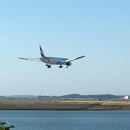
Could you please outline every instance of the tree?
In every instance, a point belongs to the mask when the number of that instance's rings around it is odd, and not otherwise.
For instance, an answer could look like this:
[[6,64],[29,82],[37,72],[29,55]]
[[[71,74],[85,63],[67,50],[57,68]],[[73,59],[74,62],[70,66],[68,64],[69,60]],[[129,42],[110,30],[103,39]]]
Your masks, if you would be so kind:
[[8,121],[4,122],[1,122],[0,120],[0,130],[10,130],[10,128],[14,128],[14,125],[10,124]]

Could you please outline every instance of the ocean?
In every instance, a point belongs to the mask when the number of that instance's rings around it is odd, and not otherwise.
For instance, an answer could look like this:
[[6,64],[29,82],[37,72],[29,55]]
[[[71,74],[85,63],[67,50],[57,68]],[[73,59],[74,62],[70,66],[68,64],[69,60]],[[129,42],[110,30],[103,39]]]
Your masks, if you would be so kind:
[[45,110],[32,110],[34,111],[28,110],[0,110],[0,121],[7,121],[14,125],[15,127],[16,128],[11,128],[11,130],[130,130],[130,111],[72,111],[55,111],[49,110],[51,111]]

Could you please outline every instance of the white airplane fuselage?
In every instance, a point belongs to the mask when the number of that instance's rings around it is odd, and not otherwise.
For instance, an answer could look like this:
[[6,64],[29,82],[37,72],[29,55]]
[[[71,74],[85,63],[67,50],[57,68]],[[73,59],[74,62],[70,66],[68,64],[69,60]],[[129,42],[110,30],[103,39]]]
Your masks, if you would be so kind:
[[[49,65],[53,64],[54,65],[62,65],[60,64],[65,65],[66,65],[66,63],[62,63],[62,61],[69,60],[67,58],[63,58],[51,57],[41,57],[40,60],[45,63]],[[69,66],[73,65],[71,64],[73,63],[69,62]]]

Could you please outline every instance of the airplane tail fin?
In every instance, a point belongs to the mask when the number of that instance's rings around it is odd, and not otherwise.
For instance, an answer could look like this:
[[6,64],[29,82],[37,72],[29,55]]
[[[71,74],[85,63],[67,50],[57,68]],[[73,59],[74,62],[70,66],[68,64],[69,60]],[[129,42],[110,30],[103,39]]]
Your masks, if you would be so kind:
[[40,51],[41,56],[44,57],[45,57],[44,53],[42,49],[41,45],[39,45]]

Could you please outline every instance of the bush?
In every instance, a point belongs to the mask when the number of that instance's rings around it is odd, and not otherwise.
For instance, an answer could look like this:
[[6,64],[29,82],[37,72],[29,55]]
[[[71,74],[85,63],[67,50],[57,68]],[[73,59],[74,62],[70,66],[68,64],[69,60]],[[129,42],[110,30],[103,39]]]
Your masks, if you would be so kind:
[[4,122],[1,122],[0,120],[0,130],[10,130],[10,128],[14,128],[14,125],[10,124],[8,121]]

